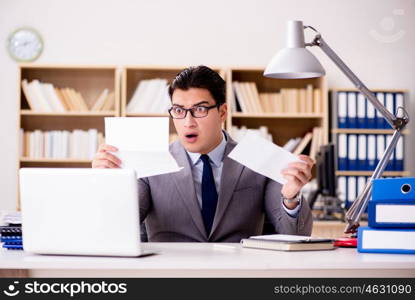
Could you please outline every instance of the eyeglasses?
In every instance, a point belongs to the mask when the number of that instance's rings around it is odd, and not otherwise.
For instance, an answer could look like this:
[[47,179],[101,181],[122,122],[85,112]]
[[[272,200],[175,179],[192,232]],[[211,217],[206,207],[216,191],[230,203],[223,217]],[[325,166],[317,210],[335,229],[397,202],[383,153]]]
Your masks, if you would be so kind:
[[173,119],[182,119],[186,118],[187,114],[187,112],[191,112],[192,117],[197,118],[202,118],[207,116],[210,109],[215,108],[220,106],[222,104],[214,104],[216,105],[208,106],[201,106],[203,105],[194,106],[188,109],[179,106],[175,106],[171,107],[168,111],[170,115]]

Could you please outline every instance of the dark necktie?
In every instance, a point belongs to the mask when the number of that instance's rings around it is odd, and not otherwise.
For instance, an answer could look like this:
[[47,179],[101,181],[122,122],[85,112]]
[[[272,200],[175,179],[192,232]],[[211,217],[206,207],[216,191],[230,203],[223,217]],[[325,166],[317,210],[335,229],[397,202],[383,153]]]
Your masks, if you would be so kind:
[[211,164],[210,164],[208,155],[204,154],[200,157],[203,162],[202,190],[202,215],[207,235],[209,235],[211,230],[216,209],[218,197],[217,193],[213,174]]

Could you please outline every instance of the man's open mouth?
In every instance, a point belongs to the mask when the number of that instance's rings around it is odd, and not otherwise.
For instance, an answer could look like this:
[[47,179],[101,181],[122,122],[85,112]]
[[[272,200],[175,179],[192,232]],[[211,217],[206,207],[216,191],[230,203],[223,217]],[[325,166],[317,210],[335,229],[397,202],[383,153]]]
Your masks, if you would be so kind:
[[193,133],[189,133],[191,134],[186,134],[185,137],[186,142],[191,143],[193,143],[197,141],[198,135],[199,134]]

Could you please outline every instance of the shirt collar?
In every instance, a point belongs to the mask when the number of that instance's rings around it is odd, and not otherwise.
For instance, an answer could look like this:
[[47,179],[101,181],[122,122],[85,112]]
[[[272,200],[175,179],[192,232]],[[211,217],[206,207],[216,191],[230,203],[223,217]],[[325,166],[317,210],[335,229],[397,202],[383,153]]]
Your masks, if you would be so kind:
[[[222,162],[226,146],[227,141],[226,140],[225,133],[223,133],[222,139],[219,145],[210,152],[208,154],[209,158],[212,162],[215,167],[219,167],[221,162]],[[192,167],[193,166],[195,165],[199,162],[201,154],[200,153],[196,153],[190,152],[186,150],[190,158]]]

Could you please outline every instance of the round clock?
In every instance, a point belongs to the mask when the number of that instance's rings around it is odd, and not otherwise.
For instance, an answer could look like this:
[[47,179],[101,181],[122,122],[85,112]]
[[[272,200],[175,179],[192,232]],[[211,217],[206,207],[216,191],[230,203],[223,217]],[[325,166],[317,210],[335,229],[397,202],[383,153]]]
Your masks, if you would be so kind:
[[20,28],[9,35],[7,46],[9,53],[14,60],[24,62],[29,62],[33,61],[39,57],[42,52],[43,48],[43,42],[41,36],[34,29],[28,28]]

